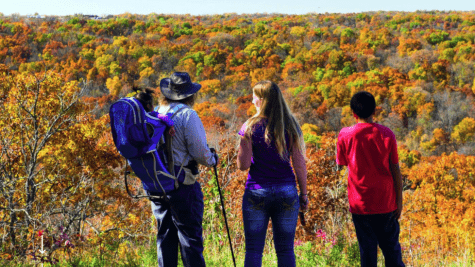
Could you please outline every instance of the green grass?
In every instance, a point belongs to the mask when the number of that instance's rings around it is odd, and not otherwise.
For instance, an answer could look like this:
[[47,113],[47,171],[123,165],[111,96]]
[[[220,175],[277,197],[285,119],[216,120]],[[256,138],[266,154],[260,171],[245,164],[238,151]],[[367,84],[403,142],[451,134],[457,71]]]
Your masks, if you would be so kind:
[[[119,241],[103,245],[101,249],[96,246],[92,246],[85,243],[73,249],[70,254],[65,253],[60,256],[56,253],[52,257],[58,257],[60,262],[53,266],[61,267],[131,267],[138,266],[142,267],[157,266],[156,244],[154,238],[156,226],[153,222],[150,228],[150,238],[141,241],[133,240]],[[351,237],[352,228],[341,222],[341,225],[327,227],[331,233],[340,232],[334,245],[329,241],[324,241],[320,238],[316,238],[311,242],[298,242],[295,247],[296,261],[298,267],[308,267],[359,266],[359,249],[355,237]],[[203,221],[204,249],[204,256],[207,266],[227,267],[232,265],[232,259],[225,227],[221,215],[219,202],[206,203],[212,207],[205,212]],[[409,255],[409,251],[403,252],[404,261],[407,266],[418,266],[427,267],[432,266],[467,267],[475,266],[474,257],[469,250],[463,251],[454,251],[455,255],[450,259],[435,257],[426,262],[421,258],[424,254],[423,243],[418,249]],[[234,222],[230,229],[232,237],[237,266],[241,267],[244,265],[245,251],[242,221],[238,218],[231,218]],[[277,258],[273,244],[272,230],[269,228],[262,260],[262,266],[270,267],[277,266]],[[34,267],[41,266],[40,262],[34,261],[29,257],[17,257],[9,261],[0,259],[0,266],[11,267]],[[209,199],[216,199],[217,192],[204,190]],[[384,266],[384,259],[380,250],[378,256],[378,266]],[[180,257],[177,266],[183,266]],[[45,263],[44,267],[53,265]]]
[[[93,249],[75,254],[70,258],[62,259],[59,263],[53,266],[64,267],[114,267],[157,266],[157,260],[155,244],[154,241],[146,244],[131,244],[130,248],[122,254],[117,253],[116,249],[118,245],[110,246],[100,254],[97,249]],[[343,266],[359,266],[359,252],[357,242],[347,243],[341,236],[337,243],[333,246],[328,245],[317,252],[315,242],[307,242],[300,245],[296,246],[295,250],[297,266],[302,267],[311,267],[320,266],[324,267]],[[230,251],[227,242],[220,245],[218,241],[216,246],[205,247],[205,251],[204,255],[207,266],[225,267],[232,266],[232,260]],[[419,266],[434,266],[467,267],[475,266],[472,255],[463,252],[457,260],[450,262],[445,259],[434,259]],[[267,238],[263,256],[262,266],[277,266],[277,259],[274,248],[272,244],[272,240]],[[25,267],[42,266],[32,261],[21,258],[17,258],[9,261],[0,260],[0,266],[11,267]],[[234,248],[236,258],[237,266],[242,267],[244,263],[244,245]],[[382,253],[378,252],[378,266],[384,266],[384,261]],[[180,258],[177,266],[183,266]],[[414,266],[407,262],[406,266]],[[48,264],[44,264],[45,267],[53,265]]]

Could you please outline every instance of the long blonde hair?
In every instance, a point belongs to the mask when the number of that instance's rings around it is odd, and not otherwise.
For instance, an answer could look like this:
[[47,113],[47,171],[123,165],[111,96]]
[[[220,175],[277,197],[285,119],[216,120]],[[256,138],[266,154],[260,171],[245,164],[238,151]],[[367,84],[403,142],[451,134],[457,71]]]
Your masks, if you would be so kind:
[[285,135],[287,132],[290,143],[290,148],[292,148],[294,143],[296,142],[300,151],[304,153],[305,149],[302,132],[300,126],[287,105],[280,89],[274,82],[266,80],[257,83],[253,88],[254,93],[261,101],[261,105],[258,112],[246,122],[246,136],[248,137],[252,136],[254,125],[264,119],[268,120],[265,131],[265,141],[268,145],[274,139],[277,150],[281,158],[287,158],[284,156],[288,151]]

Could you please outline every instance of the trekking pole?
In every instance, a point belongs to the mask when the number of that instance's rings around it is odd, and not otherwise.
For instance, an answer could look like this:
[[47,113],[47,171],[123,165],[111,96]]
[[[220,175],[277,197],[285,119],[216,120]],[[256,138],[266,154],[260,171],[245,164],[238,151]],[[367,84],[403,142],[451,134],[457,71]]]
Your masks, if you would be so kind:
[[230,235],[229,228],[227,220],[225,208],[221,191],[219,183],[217,168],[215,164],[214,169],[215,175],[218,188],[219,196],[220,194],[220,199],[224,217],[225,222],[230,246],[233,262],[235,267],[236,267],[235,256],[234,258],[233,248]]

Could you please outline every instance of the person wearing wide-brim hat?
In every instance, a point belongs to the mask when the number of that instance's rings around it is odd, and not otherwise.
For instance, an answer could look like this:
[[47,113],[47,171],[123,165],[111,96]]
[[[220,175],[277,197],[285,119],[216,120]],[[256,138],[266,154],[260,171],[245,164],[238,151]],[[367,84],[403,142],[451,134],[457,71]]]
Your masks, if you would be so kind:
[[188,73],[184,72],[174,72],[169,78],[165,78],[160,81],[160,90],[164,97],[170,100],[177,101],[185,99],[195,94],[201,89],[201,85],[197,83],[193,83]]
[[196,111],[192,109],[195,102],[197,93],[202,88],[200,84],[192,82],[188,72],[175,72],[169,78],[165,78],[160,81],[161,96],[160,101],[160,106],[155,108],[160,114],[167,114],[176,113],[173,118],[175,130],[172,145],[174,164],[179,183],[179,188],[167,194],[169,201],[158,200],[152,201],[152,211],[158,223],[157,244],[158,266],[177,266],[178,258],[178,245],[180,245],[184,266],[205,266],[205,262],[202,254],[203,250],[202,225],[204,207],[203,196],[200,185],[196,180],[198,173],[198,164],[213,166],[219,161],[217,155],[208,148],[204,127]]

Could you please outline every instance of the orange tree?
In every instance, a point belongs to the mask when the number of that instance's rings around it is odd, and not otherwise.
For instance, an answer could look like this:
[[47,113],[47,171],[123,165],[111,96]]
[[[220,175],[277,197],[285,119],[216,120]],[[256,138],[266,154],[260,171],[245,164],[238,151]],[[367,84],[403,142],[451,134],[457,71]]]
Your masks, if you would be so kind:
[[461,251],[463,253],[469,251],[473,254],[475,250],[474,243],[475,209],[473,204],[475,200],[475,156],[458,155],[455,151],[449,155],[443,154],[437,157],[423,158],[420,163],[415,165],[407,171],[408,178],[412,183],[412,189],[404,192],[404,214],[401,223],[403,228],[401,239],[403,245],[411,249],[415,247],[421,246],[424,253],[423,261],[435,256],[451,257],[451,255],[459,255],[453,252]]

